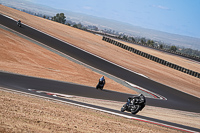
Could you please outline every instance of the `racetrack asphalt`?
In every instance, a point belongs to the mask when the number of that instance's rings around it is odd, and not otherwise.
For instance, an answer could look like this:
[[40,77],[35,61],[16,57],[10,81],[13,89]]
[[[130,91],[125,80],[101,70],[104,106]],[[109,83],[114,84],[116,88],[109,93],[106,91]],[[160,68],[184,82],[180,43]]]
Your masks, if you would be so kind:
[[[21,28],[16,25],[16,21],[10,19],[0,14],[0,23],[5,26],[27,36],[42,43],[70,56],[84,63],[115,76],[153,92],[163,96],[167,98],[167,100],[161,100],[149,98],[147,100],[147,105],[167,108],[180,110],[193,112],[200,113],[200,99],[175,89],[159,83],[152,80],[138,75],[128,70],[111,63],[91,54],[81,50],[65,42],[61,41],[46,34],[40,32],[34,29],[22,24]],[[25,76],[6,73],[0,71],[0,86],[12,88],[15,87],[26,89],[32,89],[48,91],[67,94],[77,95],[96,98],[112,100],[119,101],[123,101],[125,102],[129,94],[120,93],[106,90],[101,91],[97,90],[93,87],[83,86],[62,82]]]

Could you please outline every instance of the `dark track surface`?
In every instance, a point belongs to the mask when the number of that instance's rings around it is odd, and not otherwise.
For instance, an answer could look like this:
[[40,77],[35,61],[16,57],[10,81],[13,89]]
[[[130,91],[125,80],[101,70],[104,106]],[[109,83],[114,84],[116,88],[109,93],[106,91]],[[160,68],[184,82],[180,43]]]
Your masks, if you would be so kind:
[[[16,22],[1,15],[0,16],[0,24],[10,28],[36,40],[45,44],[66,54],[83,62],[94,67],[120,78],[149,90],[165,97],[169,100],[166,101],[162,100],[151,99],[147,99],[147,104],[149,105],[186,111],[196,112],[200,113],[200,99],[179,91],[146,78],[140,76],[122,68],[101,59],[78,49],[63,42],[44,34],[22,24],[22,29],[16,25]],[[104,90],[105,91],[98,91],[91,87],[80,86],[66,83],[47,80],[15,75],[4,73],[0,73],[0,86],[9,87],[29,88],[32,89],[43,90],[62,93],[69,94],[91,97],[121,101],[125,101],[128,95],[120,93],[108,91]]]

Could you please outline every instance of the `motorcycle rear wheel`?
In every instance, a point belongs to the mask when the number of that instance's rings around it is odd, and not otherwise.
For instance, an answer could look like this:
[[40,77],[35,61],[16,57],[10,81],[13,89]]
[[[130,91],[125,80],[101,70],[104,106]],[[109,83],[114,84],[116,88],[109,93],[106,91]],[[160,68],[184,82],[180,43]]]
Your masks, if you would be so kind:
[[131,113],[134,114],[138,113],[140,109],[140,105],[135,105],[134,109],[131,110]]

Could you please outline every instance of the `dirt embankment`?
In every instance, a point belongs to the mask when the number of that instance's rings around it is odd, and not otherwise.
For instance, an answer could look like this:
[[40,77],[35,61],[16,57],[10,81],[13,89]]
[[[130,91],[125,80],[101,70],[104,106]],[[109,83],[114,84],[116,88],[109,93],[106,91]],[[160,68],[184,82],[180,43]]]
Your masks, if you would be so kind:
[[[193,95],[200,97],[200,88],[199,90],[200,83],[199,79],[170,68],[164,66],[129,52],[118,47],[112,45],[106,42],[102,41],[102,37],[68,26],[61,24],[45,19],[34,16],[0,5],[1,8],[0,13],[5,14],[17,20],[18,19],[22,20],[22,22],[27,24],[40,30],[61,39],[74,45],[113,62],[129,69],[145,75],[156,81],[172,87]],[[135,45],[129,44],[136,48],[140,50],[162,58],[166,60],[195,71],[200,72],[200,64],[172,55],[167,54],[150,49]]]
[[72,106],[65,104],[55,102],[32,97],[30,96],[26,96],[3,91],[0,90],[0,105],[1,103],[0,110],[0,132],[38,132],[42,133],[55,132],[59,132],[92,133],[101,133],[108,132],[106,133],[116,132],[143,132],[143,133],[147,132],[151,132],[156,133],[154,132],[170,133],[168,132],[178,133],[179,131],[174,130],[167,128],[132,120],[123,118],[117,116],[111,115],[97,111],[86,109],[80,107]]

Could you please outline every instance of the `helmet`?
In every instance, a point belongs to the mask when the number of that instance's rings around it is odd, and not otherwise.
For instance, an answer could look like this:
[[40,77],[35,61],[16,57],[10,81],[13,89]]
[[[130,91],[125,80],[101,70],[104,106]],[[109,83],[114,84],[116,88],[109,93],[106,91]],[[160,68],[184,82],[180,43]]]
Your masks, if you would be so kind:
[[100,79],[100,81],[103,81],[104,80],[104,76],[103,75]]

